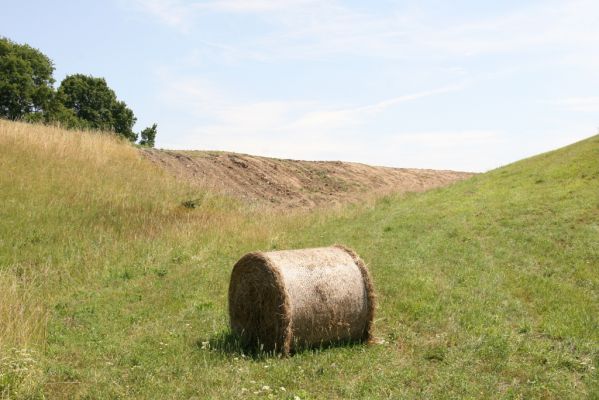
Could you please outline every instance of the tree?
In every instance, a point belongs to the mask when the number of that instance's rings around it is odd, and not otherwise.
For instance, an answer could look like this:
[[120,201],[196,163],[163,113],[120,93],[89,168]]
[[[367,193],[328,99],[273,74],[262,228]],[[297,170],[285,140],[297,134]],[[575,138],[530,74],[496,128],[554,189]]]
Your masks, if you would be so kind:
[[143,129],[140,134],[141,138],[139,144],[143,146],[152,147],[154,147],[156,134],[157,134],[157,124],[155,123],[150,127]]
[[53,93],[53,73],[54,69],[52,61],[45,55],[38,50],[26,45],[20,45],[6,38],[0,38],[0,117],[15,120],[19,119],[42,120],[42,113],[48,106],[51,101]]
[[110,131],[117,133],[132,141],[137,140],[137,134],[132,129],[136,121],[133,111],[127,107],[125,103],[117,100],[116,94],[108,86],[104,78],[97,78],[80,74],[74,74],[66,77],[61,83],[56,95],[57,100],[66,110],[70,110],[76,118],[80,119],[87,128]]
[[[53,63],[46,55],[26,44],[18,44],[7,38],[0,37],[0,118],[15,120],[20,119],[31,122],[57,123],[67,128],[76,129],[94,129],[114,132],[135,143],[138,135],[132,131],[136,121],[133,111],[122,101],[118,100],[114,91],[109,88],[104,78],[97,78],[81,74],[67,76],[61,83],[58,90],[54,90]],[[140,145],[153,147],[157,130],[157,124],[142,130]]]
[[49,124],[57,124],[64,128],[71,129],[90,129],[90,124],[86,121],[77,117],[77,116],[73,110],[68,108],[60,101],[55,93],[53,98],[43,116],[43,122]]

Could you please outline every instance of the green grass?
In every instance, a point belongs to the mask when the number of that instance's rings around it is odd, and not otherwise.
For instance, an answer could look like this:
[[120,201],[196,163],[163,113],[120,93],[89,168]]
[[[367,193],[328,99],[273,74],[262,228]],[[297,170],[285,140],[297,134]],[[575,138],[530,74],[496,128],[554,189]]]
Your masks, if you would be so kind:
[[[174,181],[138,158],[131,147],[106,137],[0,122],[0,398],[299,398],[303,399],[356,398],[599,398],[599,137],[504,167],[448,187],[425,193],[384,198],[372,204],[294,215],[245,210],[244,206]],[[288,358],[244,354],[227,337],[226,293],[232,264],[247,251],[322,246],[340,242],[354,248],[370,266],[378,296],[375,334],[383,343],[369,346],[355,345],[305,351]],[[203,198],[192,211],[180,206],[183,200]]]

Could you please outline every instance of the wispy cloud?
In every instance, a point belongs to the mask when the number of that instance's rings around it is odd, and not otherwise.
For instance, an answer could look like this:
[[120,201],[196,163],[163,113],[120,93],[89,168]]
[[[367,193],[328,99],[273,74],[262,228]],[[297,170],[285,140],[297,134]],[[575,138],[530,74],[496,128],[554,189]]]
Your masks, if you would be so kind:
[[563,107],[569,110],[578,112],[582,112],[599,113],[599,96],[588,96],[584,97],[570,97],[557,100],[550,102]]
[[580,49],[599,45],[599,25],[596,20],[599,10],[599,3],[592,0],[577,0],[566,2],[549,2],[521,7],[510,13],[477,20],[458,20],[449,24],[443,24],[419,12],[417,7],[390,6],[385,13],[366,12],[336,0],[222,0],[200,1],[156,0],[135,0],[138,6],[164,23],[185,32],[193,28],[202,29],[202,25],[214,14],[227,14],[246,15],[255,23],[269,28],[245,37],[236,37],[234,42],[218,44],[229,49],[237,47],[239,56],[262,59],[301,58],[328,56],[335,54],[407,59],[415,57],[436,58],[494,53],[519,52],[531,49],[538,51],[548,46],[572,45]]
[[496,131],[482,130],[466,130],[462,131],[439,131],[411,133],[401,133],[392,136],[391,141],[394,145],[423,145],[437,147],[459,147],[464,145],[468,145],[484,143],[495,143],[499,141],[502,133]]
[[189,6],[177,0],[133,0],[139,7],[152,16],[156,18],[161,22],[180,31],[188,31],[192,23]]
[[355,161],[378,165],[482,171],[543,151],[558,147],[583,137],[586,131],[578,126],[581,135],[567,136],[562,132],[518,131],[518,148],[513,147],[513,134],[501,130],[479,129],[402,130],[401,125],[391,134],[364,133],[371,127],[370,122],[403,105],[436,96],[449,96],[465,88],[469,83],[460,83],[398,96],[369,104],[331,109],[327,105],[317,101],[272,100],[266,101],[241,101],[239,93],[229,92],[211,83],[197,78],[183,79],[164,73],[162,80],[164,85],[161,97],[165,109],[170,108],[187,113],[194,122],[193,126],[166,146],[172,148],[189,148],[222,150],[286,158]]
[[172,107],[182,108],[202,122],[203,126],[195,128],[212,134],[238,136],[244,134],[254,134],[261,135],[268,133],[285,134],[289,136],[302,135],[307,133],[335,135],[335,131],[353,129],[382,113],[403,103],[459,91],[466,87],[466,83],[459,83],[402,95],[368,104],[339,108],[334,108],[317,101],[281,100],[255,101],[243,102],[238,100],[238,94],[226,92],[207,81],[195,78],[178,78],[163,71],[162,81],[164,85],[161,98]]
[[398,96],[373,103],[364,105],[333,109],[328,109],[324,106],[320,104],[318,109],[306,112],[296,119],[290,122],[287,126],[295,131],[308,131],[313,130],[330,132],[333,130],[351,127],[355,129],[358,125],[366,123],[370,119],[374,118],[378,114],[404,103],[439,95],[459,91],[466,87],[466,83],[458,83],[437,88]]
[[[554,76],[558,79],[599,65],[596,49],[599,45],[599,3],[591,0],[549,1],[498,7],[491,16],[480,13],[441,15],[416,2],[386,2],[374,6],[336,0],[134,0],[139,8],[161,23],[179,31],[188,51],[176,60],[165,60],[160,99],[163,106],[185,115],[172,147],[205,148],[250,152],[274,156],[321,159],[332,158],[408,166],[452,167],[481,170],[512,159],[505,154],[530,155],[542,147],[538,134],[523,153],[520,136],[535,132],[534,123],[543,124],[539,129],[547,129],[547,119],[530,120],[525,107],[535,102],[534,95],[540,81]],[[598,112],[598,97],[569,97],[553,102],[568,111]],[[292,80],[305,67],[312,87],[305,89]],[[515,150],[504,140],[509,130],[519,144]],[[442,116],[437,122],[425,117],[435,112]],[[337,65],[341,73],[326,82]],[[556,87],[551,96],[559,97],[561,88]],[[402,113],[404,104],[409,104],[410,113]],[[578,117],[585,126],[593,123]],[[551,129],[563,129],[555,124],[552,120]]]
[[[381,114],[407,103],[430,97],[449,94],[463,89],[465,84],[453,84],[413,93],[401,95],[369,104],[335,108],[317,101],[274,100],[242,102],[238,93],[229,93],[209,82],[195,78],[178,78],[163,70],[161,80],[164,85],[161,97],[165,107],[184,111],[195,121],[194,126],[181,139],[184,144],[170,143],[173,147],[205,148],[254,153],[289,158],[297,158],[361,160],[356,154],[366,152],[361,129]],[[382,146],[394,146],[401,140],[422,144],[431,134],[425,134],[417,139],[409,134],[401,139],[388,139]],[[376,162],[376,157],[360,157],[362,161]],[[442,141],[435,138],[438,144]]]
[[202,20],[210,13],[259,14],[268,15],[272,13],[287,12],[300,9],[319,3],[315,0],[223,0],[201,1],[169,0],[133,0],[134,3],[142,10],[158,19],[159,21],[180,31],[185,32],[189,31],[189,28],[196,25],[201,25]]
[[270,12],[285,9],[294,8],[300,6],[304,6],[317,4],[319,0],[215,0],[211,1],[197,2],[191,6],[198,10],[207,10],[225,12],[247,13]]
[[376,103],[347,110],[347,112],[354,113],[358,112],[369,113],[373,113],[380,112],[386,109],[402,103],[428,97],[461,90],[467,85],[464,83],[459,83],[457,84],[452,84],[437,88],[399,96],[377,102]]

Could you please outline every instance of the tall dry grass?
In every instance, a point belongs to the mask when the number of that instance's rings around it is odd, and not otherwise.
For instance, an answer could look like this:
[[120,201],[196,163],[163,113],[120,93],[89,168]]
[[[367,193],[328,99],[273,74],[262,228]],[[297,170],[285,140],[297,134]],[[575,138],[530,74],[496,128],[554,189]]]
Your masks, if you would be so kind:
[[181,185],[155,168],[140,157],[135,147],[110,134],[70,131],[59,128],[0,120],[0,275],[0,348],[38,346],[44,342],[45,328],[52,296],[65,288],[102,271],[99,267],[119,253],[123,253],[130,242],[160,234],[165,225],[177,226],[172,221],[177,219],[182,226],[186,224],[206,225],[211,218],[183,212],[179,207],[179,202],[189,196],[204,198],[203,208],[223,225],[227,213],[219,213],[216,199],[198,189]]
[[0,274],[0,336],[2,347],[27,348],[44,342],[42,340],[45,336],[45,330],[47,319],[47,310],[35,293],[32,292],[32,285],[23,284],[18,277],[10,272],[1,271]]
[[[145,271],[160,263],[162,258],[184,247],[200,253],[203,249],[235,246],[250,249],[253,243],[263,243],[274,248],[284,244],[288,232],[324,218],[324,214],[315,213],[308,219],[302,214],[277,212],[261,207],[248,207],[224,196],[213,194],[205,188],[178,181],[144,159],[134,146],[110,134],[94,132],[68,131],[61,128],[0,120],[0,348],[40,346],[44,343],[47,319],[55,299],[79,285],[101,280],[116,270],[133,265]],[[182,201],[196,199],[197,209],[188,210],[181,206]],[[140,259],[148,260],[140,265]]]

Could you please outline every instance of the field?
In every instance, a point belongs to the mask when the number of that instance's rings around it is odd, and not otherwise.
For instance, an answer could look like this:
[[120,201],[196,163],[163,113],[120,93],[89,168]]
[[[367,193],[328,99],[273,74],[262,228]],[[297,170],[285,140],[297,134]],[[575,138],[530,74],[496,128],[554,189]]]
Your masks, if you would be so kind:
[[[350,205],[281,212],[272,208],[249,207],[238,199],[207,191],[192,182],[177,180],[140,156],[138,149],[106,135],[67,132],[59,129],[0,121],[0,398],[224,398],[342,399],[363,398],[536,398],[562,399],[599,398],[599,136],[425,193],[399,193]],[[232,264],[247,251],[322,246],[341,243],[354,248],[369,265],[379,298],[375,326],[376,344],[343,346],[303,351],[287,359],[267,354],[245,354],[228,336],[226,292]],[[193,199],[195,208],[182,207],[182,202]]]

